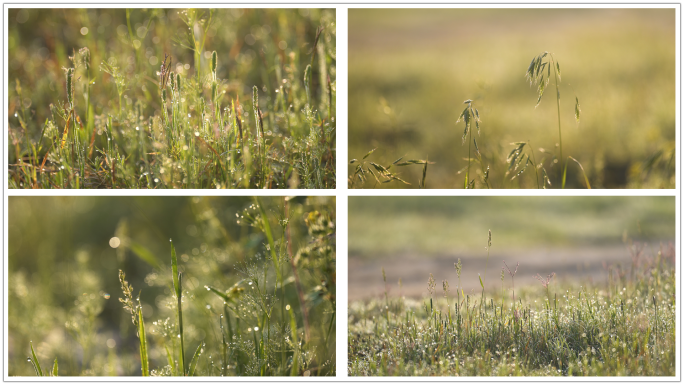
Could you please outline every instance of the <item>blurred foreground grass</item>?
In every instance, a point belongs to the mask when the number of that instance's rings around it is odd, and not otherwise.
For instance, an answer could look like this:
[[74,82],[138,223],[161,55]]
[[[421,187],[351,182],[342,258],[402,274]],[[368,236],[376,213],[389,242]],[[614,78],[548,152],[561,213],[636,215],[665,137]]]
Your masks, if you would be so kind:
[[15,8],[8,11],[8,178],[9,188],[335,188],[335,139],[336,37],[335,10],[316,9],[53,9]]
[[[141,375],[141,360],[136,327],[119,299],[123,296],[118,270],[123,271],[139,300],[133,307],[139,306],[144,319],[151,375],[178,375],[191,370],[193,354],[203,346],[195,364],[195,376],[270,375],[335,375],[335,240],[335,199],[326,197],[262,198],[260,203],[248,197],[10,197],[8,207],[8,340],[8,373],[11,377],[36,375],[28,360],[31,340],[39,361],[47,372],[57,358],[59,375]],[[180,359],[179,317],[172,275],[169,237],[173,238],[182,279],[182,316],[185,362]]]
[[[537,188],[535,177],[542,183],[541,169],[536,177],[532,165],[521,175],[511,180],[516,171],[507,175],[507,155],[514,149],[513,142],[528,142],[538,165],[543,162],[554,188],[559,188],[557,111],[553,79],[536,109],[537,95],[524,76],[532,58],[545,51],[553,53],[562,71],[560,110],[564,156],[570,155],[581,163],[593,188],[675,188],[675,9],[405,9],[351,9],[349,15],[349,159],[359,159],[371,149],[378,148],[370,159],[385,167],[403,155],[407,159],[428,159],[436,163],[427,167],[427,188],[462,188],[468,159],[468,143],[462,144],[463,125],[454,125],[463,109],[463,100],[472,99],[479,110],[481,133],[473,132],[481,154],[482,168],[476,163],[471,164],[471,178],[479,188]],[[395,167],[399,177],[417,187],[422,176],[422,167]],[[568,167],[567,188],[585,188],[586,184],[577,165],[572,161]],[[407,186],[397,181],[382,185],[370,176],[367,182],[355,186],[396,188]],[[581,104],[581,120],[577,125],[574,115],[575,96]],[[489,166],[488,185],[481,180]],[[357,164],[351,164],[347,169],[352,176]],[[471,162],[478,158],[471,148]]]

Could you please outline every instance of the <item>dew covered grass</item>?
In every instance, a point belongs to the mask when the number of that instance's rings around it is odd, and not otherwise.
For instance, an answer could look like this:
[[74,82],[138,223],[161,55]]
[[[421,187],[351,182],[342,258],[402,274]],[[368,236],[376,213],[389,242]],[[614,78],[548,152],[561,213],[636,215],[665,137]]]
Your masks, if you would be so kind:
[[330,376],[336,374],[335,359],[335,198],[323,197],[265,197],[259,198],[237,197],[198,198],[178,197],[10,197],[9,202],[8,287],[7,348],[8,376]]
[[8,181],[11,188],[335,188],[335,160],[336,30],[334,9],[43,9],[15,8],[8,11],[8,163]]
[[[554,275],[538,276],[539,284],[535,286],[514,286],[514,277],[518,270],[517,265],[495,265],[501,272],[500,288],[467,293],[460,289],[461,262],[454,263],[453,278],[440,284],[429,274],[423,299],[387,296],[387,284],[396,284],[385,280],[385,297],[349,303],[348,372],[351,376],[647,376],[674,376],[676,371],[675,247],[662,246],[656,253],[634,252],[631,265],[611,265],[607,270],[608,278],[605,284],[582,283],[578,284],[558,283]],[[378,273],[378,280],[385,277],[384,270]]]

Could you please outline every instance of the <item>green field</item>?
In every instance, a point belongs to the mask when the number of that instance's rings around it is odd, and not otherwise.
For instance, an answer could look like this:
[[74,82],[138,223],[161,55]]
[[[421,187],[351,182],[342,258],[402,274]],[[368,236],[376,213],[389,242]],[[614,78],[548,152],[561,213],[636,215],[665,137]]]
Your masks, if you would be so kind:
[[498,196],[476,197],[463,196],[379,197],[350,197],[349,202],[348,374],[352,376],[653,376],[673,376],[676,372],[676,246],[676,206],[674,197],[631,197],[590,196],[526,197]]
[[298,376],[335,376],[335,337],[335,198],[326,197],[63,197],[10,197],[8,206],[7,303],[7,375],[12,376]]
[[454,270],[451,283],[430,281],[432,274],[425,278],[427,291],[431,288],[431,294],[422,300],[388,297],[349,303],[348,374],[352,376],[675,376],[676,362],[675,252],[673,247],[668,253],[650,255],[624,269],[611,268],[608,284],[561,285],[548,276],[541,277],[541,284],[533,288],[515,286],[511,275],[518,269],[511,265],[511,274],[502,270],[500,289],[469,295],[458,289],[458,272]]
[[[467,172],[473,188],[561,188],[563,168],[568,161],[566,188],[587,188],[580,163],[592,188],[675,188],[675,73],[675,9],[655,9],[353,9],[349,13],[349,159],[361,160],[368,151],[377,148],[365,161],[363,180],[357,174],[352,187],[375,188],[421,187],[424,160],[429,160],[424,188],[463,188]],[[560,100],[557,107],[554,71],[549,71],[547,88],[537,108],[537,88],[524,77],[531,60],[547,50],[562,71],[558,85]],[[479,116],[479,133],[475,123],[463,141],[464,121],[456,123],[464,108],[464,100],[471,100]],[[388,167],[398,159],[419,160],[417,165]],[[526,143],[515,160],[510,158],[518,142]],[[349,176],[355,175],[359,162],[348,165]],[[385,174],[383,169],[411,184],[407,185]],[[576,97],[579,101],[580,119],[576,122],[575,111]],[[559,123],[563,130],[559,141]],[[545,183],[545,171],[551,184]]]
[[43,9],[15,8],[8,11],[8,187],[12,188],[335,188],[336,128],[336,28],[335,9]]

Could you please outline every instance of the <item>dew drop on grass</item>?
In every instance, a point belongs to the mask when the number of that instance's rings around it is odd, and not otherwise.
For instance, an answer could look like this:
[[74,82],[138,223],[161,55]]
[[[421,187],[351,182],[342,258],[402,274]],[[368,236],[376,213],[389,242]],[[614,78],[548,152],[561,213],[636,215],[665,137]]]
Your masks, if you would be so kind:
[[106,293],[103,295],[104,298],[108,300],[111,296],[110,294]]

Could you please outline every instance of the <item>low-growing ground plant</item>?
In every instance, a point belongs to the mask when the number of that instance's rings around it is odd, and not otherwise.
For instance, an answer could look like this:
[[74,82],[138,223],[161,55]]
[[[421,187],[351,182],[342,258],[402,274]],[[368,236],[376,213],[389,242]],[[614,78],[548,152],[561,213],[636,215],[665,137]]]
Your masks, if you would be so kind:
[[[335,118],[335,10],[197,10],[173,10],[73,9],[58,11],[34,9],[10,11],[10,53],[18,62],[8,74],[16,86],[10,87],[9,104],[8,183],[14,188],[335,188],[336,123]],[[20,42],[55,38],[60,41],[39,49],[47,53],[45,62],[26,52]],[[30,14],[29,23],[17,24],[22,12]],[[98,20],[106,20],[115,27],[99,28]],[[63,25],[68,30],[49,33],[52,26]]]
[[[528,285],[515,291],[512,279],[518,267],[513,271],[506,266],[501,270],[502,291],[485,291],[486,295],[457,294],[453,306],[448,298],[448,281],[443,282],[444,299],[433,301],[434,279],[431,274],[428,283],[429,299],[392,298],[388,299],[350,302],[348,322],[348,374],[352,376],[604,376],[674,376],[676,372],[676,300],[675,249],[662,246],[655,254],[633,259],[632,265],[627,267],[617,265],[610,269],[607,284],[583,284],[552,283],[553,273],[544,278],[537,276],[542,285]],[[509,270],[511,282],[505,284],[514,296],[510,296],[504,290],[504,270]],[[455,267],[460,282],[460,260]],[[519,265],[528,269],[535,266]]]
[[[423,165],[422,170],[422,176],[418,183],[419,188],[426,188],[426,180],[428,164],[435,164],[427,159],[423,160],[419,159],[414,159],[402,161],[405,156],[400,157],[391,164],[384,166],[369,160],[365,160],[378,148],[374,148],[363,156],[361,160],[354,159],[350,160],[350,164],[354,165],[353,173],[349,174],[348,185],[349,189],[363,187],[368,183],[372,183],[374,179],[373,188],[380,184],[388,183],[394,181],[398,181],[406,185],[412,184],[400,178],[398,174],[390,171],[393,166],[400,167],[414,165]],[[373,175],[373,179],[369,178],[368,174]],[[357,178],[359,183],[357,185]]]
[[[9,333],[14,341],[23,340],[29,331],[33,342],[20,347],[21,351],[10,349],[13,365],[8,375],[78,375],[207,376],[335,376],[335,308],[336,292],[335,269],[335,226],[334,199],[318,203],[301,197],[269,199],[265,204],[258,198],[234,214],[244,236],[233,243],[212,209],[198,209],[202,222],[188,225],[192,236],[204,231],[204,242],[195,249],[177,253],[174,242],[167,243],[167,257],[160,258],[135,241],[122,224],[109,245],[124,253],[131,252],[152,269],[145,275],[143,286],[133,286],[126,277],[140,272],[123,264],[118,276],[121,294],[105,293],[92,270],[87,268],[87,256],[79,254],[76,275],[83,280],[75,283],[76,303],[65,324],[45,323],[45,329],[22,331],[22,325],[16,323],[16,311],[33,310],[16,307],[10,313]],[[105,332],[102,325],[103,307],[110,297],[119,297],[118,310],[123,309],[119,329]],[[18,292],[29,283],[11,272],[15,287],[10,294],[10,303],[15,304]],[[16,353],[26,354],[22,366],[14,366]],[[49,308],[44,303],[42,309],[60,318],[59,308]],[[58,343],[53,338],[63,332],[73,335]],[[55,363],[50,371],[43,369],[47,357]],[[222,245],[214,248],[208,244],[213,238]],[[44,340],[33,339],[37,334],[46,335]]]

